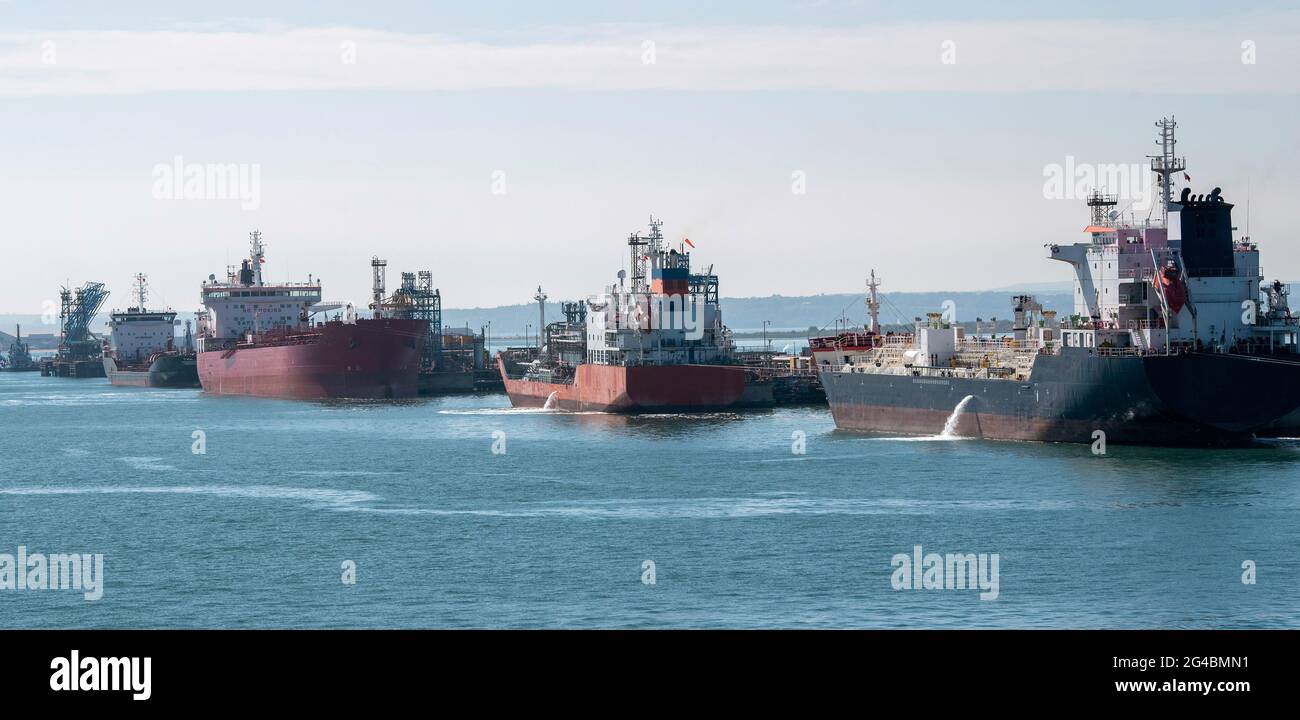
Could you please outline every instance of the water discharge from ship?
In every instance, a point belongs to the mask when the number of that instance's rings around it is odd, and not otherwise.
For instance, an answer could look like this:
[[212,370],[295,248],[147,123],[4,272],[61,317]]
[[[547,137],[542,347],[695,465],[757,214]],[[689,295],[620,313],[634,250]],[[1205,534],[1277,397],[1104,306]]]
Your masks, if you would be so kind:
[[542,410],[554,410],[557,406],[556,402],[558,393],[558,391],[553,391],[548,396],[543,406]]
[[966,440],[970,438],[957,434],[958,426],[963,413],[967,410],[969,403],[974,399],[974,395],[966,395],[957,405],[945,421],[943,428],[939,434],[931,435],[895,435],[873,438],[873,440],[900,442],[921,442]]
[[945,439],[960,439],[957,434],[959,420],[970,401],[974,399],[974,395],[967,395],[959,402],[945,422],[943,429],[938,437]]

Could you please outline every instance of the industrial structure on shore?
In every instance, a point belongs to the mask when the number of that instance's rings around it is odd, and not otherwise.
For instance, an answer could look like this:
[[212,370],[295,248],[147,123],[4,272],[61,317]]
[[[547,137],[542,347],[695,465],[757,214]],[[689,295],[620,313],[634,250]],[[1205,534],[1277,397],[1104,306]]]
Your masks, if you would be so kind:
[[103,283],[89,282],[73,291],[66,287],[61,289],[60,334],[60,343],[55,357],[42,359],[40,366],[41,375],[74,378],[104,378],[105,374],[102,358],[102,344],[100,339],[91,332],[91,323],[109,295]]
[[432,271],[402,272],[400,286],[389,296],[386,287],[387,261],[374,256],[371,261],[372,273],[372,302],[369,308],[379,317],[426,321],[429,328],[420,362],[418,377],[418,394],[425,395],[472,392],[478,390],[500,388],[500,382],[495,372],[487,369],[487,352],[483,333],[475,334],[466,329],[445,328],[442,319],[441,291],[433,287]]

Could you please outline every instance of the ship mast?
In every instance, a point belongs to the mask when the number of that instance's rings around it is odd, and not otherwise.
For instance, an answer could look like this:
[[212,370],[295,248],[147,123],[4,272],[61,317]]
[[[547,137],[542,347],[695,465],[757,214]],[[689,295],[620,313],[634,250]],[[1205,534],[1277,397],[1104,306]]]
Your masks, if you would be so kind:
[[135,293],[137,302],[137,310],[142,313],[145,312],[147,295],[147,276],[142,273],[138,273],[135,277],[136,283]]
[[663,220],[657,220],[651,215],[650,220],[650,233],[648,237],[642,237],[639,232],[629,235],[628,241],[631,257],[631,293],[648,293],[649,285],[648,277],[651,257],[657,258],[662,248],[663,235],[661,229],[663,224]]
[[652,257],[657,255],[662,249],[663,234],[661,229],[663,224],[663,220],[657,220],[651,215],[650,224],[650,234],[649,238],[650,244],[649,250]]
[[262,271],[261,265],[265,262],[265,248],[261,238],[260,230],[256,230],[250,233],[251,257],[254,286],[263,286]]
[[1111,208],[1117,206],[1117,196],[1104,194],[1095,188],[1087,199],[1087,204],[1090,210],[1090,219],[1092,227],[1105,227],[1113,220]]
[[1156,144],[1161,147],[1161,155],[1147,157],[1152,160],[1151,167],[1160,177],[1162,201],[1162,215],[1164,226],[1168,227],[1168,219],[1169,207],[1172,201],[1172,174],[1186,170],[1186,160],[1176,156],[1175,149],[1176,143],[1175,132],[1177,124],[1173,116],[1167,118],[1163,118],[1155,124],[1160,130]]
[[868,297],[866,303],[870,319],[869,333],[879,334],[879,324],[878,320],[879,304],[877,293],[879,282],[874,273],[874,269],[872,269],[867,283],[869,291]]
[[537,289],[537,294],[532,298],[538,302],[539,312],[538,339],[537,337],[539,356],[544,348],[543,336],[545,329],[545,303],[547,296],[542,290],[540,284]]
[[628,239],[628,244],[630,249],[631,275],[630,292],[635,293],[641,292],[647,275],[647,266],[648,260],[645,248],[648,241],[640,236],[639,232],[633,232]]

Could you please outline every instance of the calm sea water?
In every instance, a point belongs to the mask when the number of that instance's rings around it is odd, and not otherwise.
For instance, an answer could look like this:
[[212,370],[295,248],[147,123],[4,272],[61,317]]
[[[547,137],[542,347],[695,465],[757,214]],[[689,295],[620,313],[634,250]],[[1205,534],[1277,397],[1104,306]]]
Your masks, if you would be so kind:
[[[0,625],[17,627],[1295,627],[1300,621],[1300,446],[1284,440],[1256,449],[1218,451],[1111,447],[1099,458],[1085,446],[865,437],[837,433],[826,409],[810,408],[700,416],[627,417],[511,410],[503,394],[404,403],[306,403],[207,397],[198,392],[112,388],[102,380],[70,381],[0,373],[0,552],[103,553],[106,591],[95,603],[72,591],[0,590]],[[985,601],[973,590],[893,590],[891,558],[918,545],[927,552],[999,554],[999,598]],[[342,562],[356,562],[356,584],[341,583]],[[193,431],[206,432],[206,454],[192,454]],[[1241,583],[1246,560],[1256,563],[1257,583]],[[795,432],[806,436],[806,455],[791,452]],[[654,561],[655,584],[643,583],[644,562]],[[505,454],[492,453],[496,431],[504,432]]]

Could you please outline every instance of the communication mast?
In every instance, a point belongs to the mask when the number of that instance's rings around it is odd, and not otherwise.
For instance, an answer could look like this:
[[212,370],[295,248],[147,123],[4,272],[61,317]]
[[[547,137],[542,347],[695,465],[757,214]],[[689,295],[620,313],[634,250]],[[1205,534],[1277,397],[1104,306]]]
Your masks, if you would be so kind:
[[1167,118],[1163,118],[1155,124],[1160,130],[1156,144],[1161,147],[1161,155],[1147,157],[1152,160],[1151,167],[1160,177],[1162,201],[1163,205],[1163,219],[1166,226],[1168,218],[1169,206],[1172,200],[1172,175],[1177,172],[1183,172],[1186,168],[1186,159],[1177,157],[1175,151],[1176,142],[1175,133],[1177,124],[1173,116]]
[[265,261],[265,246],[261,239],[261,235],[260,230],[256,230],[250,233],[251,256],[251,269],[253,276],[253,284],[257,286],[263,285],[262,272],[262,266]]
[[537,289],[537,293],[533,299],[537,301],[539,306],[538,343],[538,351],[540,355],[544,348],[544,332],[546,328],[545,319],[545,303],[547,296],[542,290],[540,284]]
[[137,273],[135,277],[136,282],[135,291],[138,312],[145,312],[147,297],[147,276],[142,273]]
[[1115,207],[1118,203],[1116,195],[1103,194],[1095,188],[1087,199],[1087,204],[1090,210],[1090,217],[1091,225],[1095,227],[1103,227],[1108,225],[1112,220],[1110,208]]
[[646,237],[642,237],[639,232],[629,235],[628,242],[631,258],[631,269],[632,273],[630,290],[634,293],[643,293],[648,291],[649,285],[648,278],[650,257],[657,257],[662,250],[663,237],[662,230],[663,221],[655,219],[653,214],[650,218],[650,234]]
[[648,259],[646,252],[648,241],[640,236],[639,232],[633,232],[628,239],[628,243],[630,250],[630,262],[631,276],[630,291],[635,293],[640,291],[646,280]]
[[872,268],[867,285],[868,285],[869,293],[866,303],[870,319],[870,323],[869,332],[879,334],[879,329],[878,314],[880,305],[878,300],[877,291],[880,284]]

